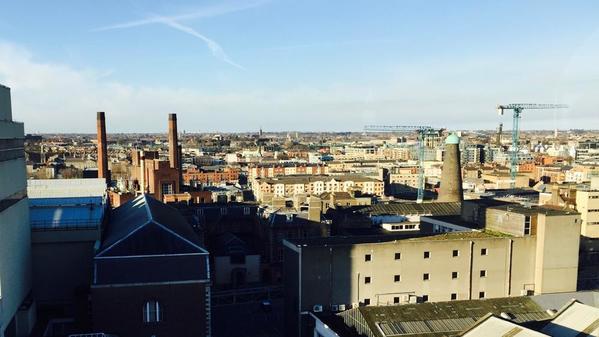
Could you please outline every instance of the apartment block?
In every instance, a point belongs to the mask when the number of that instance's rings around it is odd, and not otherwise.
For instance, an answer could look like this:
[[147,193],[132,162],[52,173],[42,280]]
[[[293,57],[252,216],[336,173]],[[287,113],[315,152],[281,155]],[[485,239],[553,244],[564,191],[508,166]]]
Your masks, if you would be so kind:
[[250,181],[256,178],[270,178],[279,176],[298,175],[319,175],[328,174],[328,168],[326,165],[316,164],[260,164],[252,165],[248,170],[248,177]]
[[318,176],[304,175],[299,176],[285,176],[273,178],[258,178],[253,181],[252,187],[255,198],[260,202],[267,202],[275,198],[291,198],[299,194],[314,195],[319,195],[326,192],[341,192],[358,191],[364,194],[384,195],[384,182],[376,179],[357,175],[346,175],[332,176],[322,175]]
[[198,184],[211,185],[217,185],[223,183],[236,183],[239,179],[240,171],[238,168],[224,167],[215,167],[213,168],[187,169],[183,171],[182,175],[183,183],[186,185]]

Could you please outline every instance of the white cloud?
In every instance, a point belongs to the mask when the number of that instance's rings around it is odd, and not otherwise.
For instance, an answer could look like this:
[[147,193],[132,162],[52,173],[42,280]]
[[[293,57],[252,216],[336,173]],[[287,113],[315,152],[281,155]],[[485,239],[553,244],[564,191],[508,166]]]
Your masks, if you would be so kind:
[[[95,132],[95,111],[107,111],[108,132],[166,132],[167,113],[179,113],[180,129],[192,132],[205,131],[250,131],[262,126],[267,130],[358,131],[366,124],[417,124],[453,128],[494,128],[499,121],[495,113],[495,104],[517,101],[570,103],[573,107],[568,111],[555,114],[559,121],[555,122],[553,113],[532,112],[524,117],[523,128],[552,128],[557,124],[560,128],[597,127],[599,119],[596,109],[599,99],[595,94],[599,79],[599,70],[585,73],[584,80],[578,80],[579,68],[585,66],[569,63],[566,70],[547,71],[555,65],[550,63],[546,66],[519,65],[533,68],[527,76],[518,76],[519,67],[511,70],[499,69],[503,64],[497,60],[480,63],[469,62],[451,67],[445,65],[404,67],[380,82],[354,85],[339,84],[335,85],[319,84],[288,89],[253,88],[234,92],[204,92],[192,87],[178,88],[159,86],[135,86],[113,80],[105,70],[89,69],[76,69],[71,66],[40,61],[29,51],[15,44],[0,41],[0,82],[12,88],[14,117],[25,122],[27,132]],[[504,118],[504,124],[509,125],[509,118]],[[506,76],[497,76],[498,71]]]

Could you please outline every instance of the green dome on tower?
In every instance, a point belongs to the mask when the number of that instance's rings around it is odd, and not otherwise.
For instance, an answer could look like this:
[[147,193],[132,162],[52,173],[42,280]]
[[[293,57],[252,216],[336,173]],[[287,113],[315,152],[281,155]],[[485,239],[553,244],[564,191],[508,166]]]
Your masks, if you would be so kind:
[[445,144],[459,144],[460,140],[460,139],[455,133],[451,133],[447,138],[446,137]]

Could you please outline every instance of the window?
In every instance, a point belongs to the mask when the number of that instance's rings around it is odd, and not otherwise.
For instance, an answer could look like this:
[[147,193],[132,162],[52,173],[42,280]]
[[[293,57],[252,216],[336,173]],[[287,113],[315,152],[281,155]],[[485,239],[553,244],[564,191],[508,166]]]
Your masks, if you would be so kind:
[[459,255],[459,250],[453,250],[452,253],[452,257],[458,257]]
[[366,278],[365,276],[365,284],[367,284],[371,283],[371,277],[367,276]]
[[430,273],[424,273],[423,276],[423,280],[426,281],[430,279],[429,274]]
[[459,274],[458,272],[452,272],[451,276],[453,280],[454,279],[457,279]]
[[244,207],[243,210],[243,214],[246,215],[250,215],[250,207]]
[[169,194],[173,194],[173,184],[171,183],[163,183],[161,186],[161,191],[163,195]]
[[429,251],[425,251],[424,254],[424,258],[426,259],[430,258],[430,253]]
[[365,257],[365,262],[371,261],[371,254],[366,254]]
[[371,299],[367,298],[365,299],[364,300],[364,304],[366,305],[370,305],[370,300]]
[[400,282],[401,277],[399,276],[401,275],[394,275],[394,282]]
[[451,296],[451,300],[457,300],[457,293],[452,293]]
[[394,304],[398,304],[400,302],[400,298],[399,297],[395,297],[394,296],[393,301]]
[[531,227],[531,217],[529,216],[525,216],[524,225],[524,235],[530,235]]
[[485,298],[485,293],[484,291],[480,291],[479,293],[479,297],[480,299]]
[[163,321],[162,320],[163,311],[159,302],[157,301],[148,301],[144,304],[143,309],[143,319],[144,323],[151,323]]
[[480,252],[481,256],[483,256],[487,255],[487,248],[482,248]]
[[486,270],[480,270],[480,277],[483,278],[487,276]]
[[397,260],[400,260],[401,258],[401,253],[395,253],[394,257],[396,261]]
[[424,302],[428,302],[428,295],[422,295],[421,299],[423,303]]

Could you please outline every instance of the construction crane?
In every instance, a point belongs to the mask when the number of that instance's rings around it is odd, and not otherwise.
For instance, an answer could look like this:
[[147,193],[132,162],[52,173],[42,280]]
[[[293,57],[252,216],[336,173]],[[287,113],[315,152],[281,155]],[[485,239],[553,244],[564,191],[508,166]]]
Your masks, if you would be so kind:
[[424,160],[426,141],[429,136],[439,136],[444,129],[435,129],[429,126],[406,126],[374,125],[366,125],[363,131],[386,132],[403,132],[416,131],[418,136],[418,182],[417,203],[422,203],[424,199],[424,186],[425,188],[424,169],[423,164]]
[[534,109],[557,109],[568,108],[568,106],[563,104],[508,104],[506,105],[498,105],[497,110],[500,116],[504,114],[504,110],[513,110],[512,144],[511,158],[510,163],[510,176],[511,180],[510,185],[511,189],[515,188],[518,165],[519,142],[520,132],[519,123],[523,110]]

